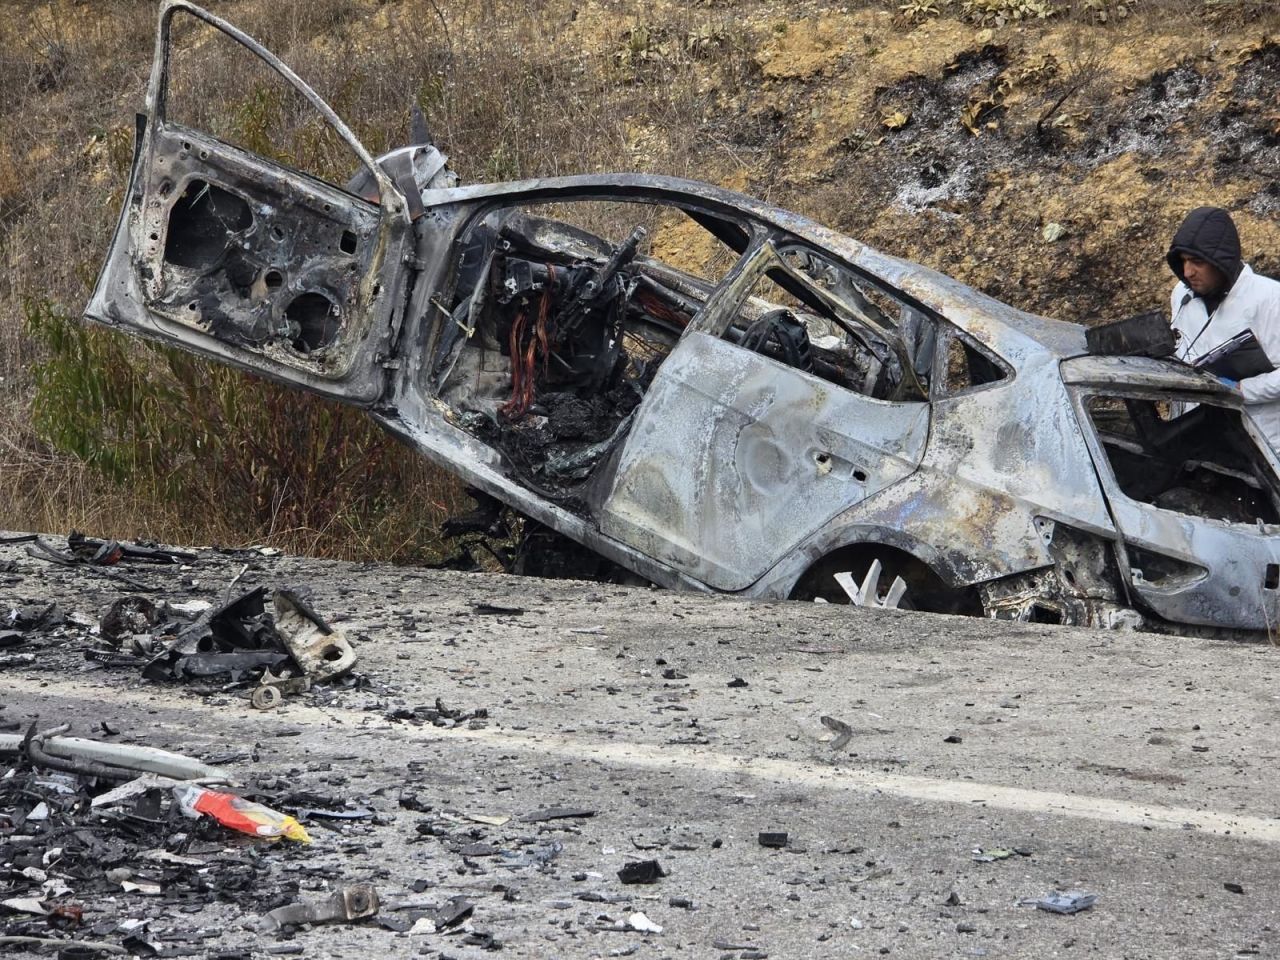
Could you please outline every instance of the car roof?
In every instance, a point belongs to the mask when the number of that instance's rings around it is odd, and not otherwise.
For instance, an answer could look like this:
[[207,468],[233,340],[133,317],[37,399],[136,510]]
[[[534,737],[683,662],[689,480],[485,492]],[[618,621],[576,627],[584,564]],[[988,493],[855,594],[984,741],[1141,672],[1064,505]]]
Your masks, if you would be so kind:
[[426,205],[522,194],[522,203],[551,202],[577,197],[646,202],[663,201],[723,217],[755,220],[789,234],[885,281],[970,334],[977,340],[1013,361],[1061,359],[1086,353],[1085,327],[1028,313],[986,295],[938,271],[882,252],[798,213],[719,186],[688,179],[636,173],[615,173],[521,180],[424,191],[423,198]]

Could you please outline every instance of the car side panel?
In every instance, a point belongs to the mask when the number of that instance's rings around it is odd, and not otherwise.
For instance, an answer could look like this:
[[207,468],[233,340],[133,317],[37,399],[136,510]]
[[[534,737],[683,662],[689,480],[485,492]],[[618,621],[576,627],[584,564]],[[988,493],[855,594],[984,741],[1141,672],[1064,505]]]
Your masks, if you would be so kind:
[[928,427],[928,405],[890,403],[865,397],[703,333],[687,336],[660,369],[640,409],[600,515],[600,531],[717,589],[735,591],[748,587],[809,534],[841,511],[911,474],[924,451]]
[[912,553],[952,586],[970,585],[1050,565],[1054,562],[1034,521],[1039,516],[1114,540],[1116,534],[1091,458],[1054,361],[1023,366],[1014,379],[934,403],[928,448],[917,473],[835,517],[747,591],[752,596],[785,597],[809,566],[835,550],[852,543],[879,542]]

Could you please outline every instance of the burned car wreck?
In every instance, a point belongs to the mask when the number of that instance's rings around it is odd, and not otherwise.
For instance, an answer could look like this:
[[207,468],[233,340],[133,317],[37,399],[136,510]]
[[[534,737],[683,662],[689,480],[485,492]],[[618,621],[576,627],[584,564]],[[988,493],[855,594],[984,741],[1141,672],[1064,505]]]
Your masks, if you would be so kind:
[[[1083,326],[1028,315],[925,268],[880,253],[797,215],[710,185],[656,176],[606,174],[460,187],[438,150],[424,142],[374,159],[333,111],[277,58],[231,25],[184,1],[162,7],[156,57],[125,207],[86,316],[353,405],[488,496],[648,580],[667,587],[762,598],[829,599],[1041,622],[1252,634],[1269,631],[1280,611],[1280,465],[1233,395],[1212,378],[1165,359],[1090,355]],[[194,17],[243,45],[297,89],[358,157],[363,170],[346,186],[319,181],[166,118],[170,24],[177,14]]]

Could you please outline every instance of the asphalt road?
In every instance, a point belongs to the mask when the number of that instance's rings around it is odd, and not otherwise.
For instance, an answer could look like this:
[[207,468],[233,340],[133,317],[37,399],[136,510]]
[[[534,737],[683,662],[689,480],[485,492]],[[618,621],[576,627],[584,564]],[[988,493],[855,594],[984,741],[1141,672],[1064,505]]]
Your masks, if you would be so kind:
[[[271,712],[251,709],[244,690],[203,691],[143,681],[134,669],[103,669],[82,657],[105,606],[132,589],[104,573],[52,565],[0,546],[0,608],[53,599],[71,621],[0,656],[0,720],[73,724],[73,733],[93,737],[105,720],[121,739],[207,758],[247,753],[224,767],[242,781],[306,788],[376,811],[376,818],[313,826],[314,845],[265,849],[272,876],[300,878],[303,895],[321,899],[335,882],[373,881],[384,900],[437,904],[464,894],[475,906],[467,923],[446,933],[401,933],[373,923],[314,926],[287,940],[257,930],[254,898],[173,907],[160,898],[121,893],[114,901],[86,903],[86,917],[153,917],[153,939],[203,955],[301,948],[306,957],[998,957],[1280,957],[1280,776],[1280,648],[801,604],[757,604],[603,585],[204,552],[188,570],[112,568],[170,600],[215,599],[246,562],[240,585],[308,586],[316,609],[352,638],[365,684],[301,694]],[[1067,917],[1021,902],[1057,891],[1096,894],[1093,908]],[[658,859],[668,875],[650,885],[622,885],[616,873],[628,861]],[[447,708],[489,715],[447,729],[422,719],[438,697]],[[566,806],[595,814],[531,822],[522,816]],[[621,929],[635,912],[662,928],[660,933]],[[786,832],[785,848],[762,847],[761,832]],[[822,716],[849,726],[842,744]],[[1017,851],[987,863],[977,851]],[[521,612],[477,613],[485,603]]]

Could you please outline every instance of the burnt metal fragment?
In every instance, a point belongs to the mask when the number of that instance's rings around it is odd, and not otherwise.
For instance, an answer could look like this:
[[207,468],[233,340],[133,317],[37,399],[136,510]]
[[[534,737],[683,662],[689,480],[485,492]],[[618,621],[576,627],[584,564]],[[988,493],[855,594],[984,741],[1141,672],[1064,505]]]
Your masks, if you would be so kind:
[[458,895],[451,898],[431,915],[437,930],[445,930],[457,926],[472,915],[474,911],[474,904],[463,896]]
[[266,930],[279,929],[288,925],[300,925],[310,923],[353,922],[374,916],[379,910],[379,896],[373,884],[361,883],[339,887],[328,899],[321,901],[304,901],[277,908],[264,915],[262,926]]
[[274,599],[276,632],[291,657],[309,679],[319,682],[334,678],[351,669],[355,662],[355,654],[344,635],[332,628],[312,610],[310,606],[293,591],[277,590]]
[[830,749],[834,752],[842,750],[849,742],[852,736],[852,729],[850,725],[838,719],[826,715],[819,717],[822,725],[837,734],[830,744]]
[[249,650],[221,653],[196,653],[181,658],[174,664],[173,673],[176,679],[200,678],[227,675],[234,681],[263,668],[271,670],[289,661],[288,654],[267,650]]
[[1097,895],[1080,891],[1068,891],[1066,892],[1053,892],[1032,900],[1023,902],[1034,906],[1038,909],[1053,913],[1071,915],[1093,908],[1097,900]]
[[578,818],[587,818],[594,817],[597,813],[596,809],[568,807],[553,807],[525,814],[518,819],[522,822],[534,823],[559,819]]
[[474,613],[482,615],[508,615],[515,616],[522,615],[526,612],[524,608],[519,607],[498,605],[489,603],[480,603],[474,605],[472,609]]
[[651,884],[668,875],[668,873],[657,860],[632,861],[624,865],[617,873],[619,880],[624,884]]
[[114,601],[100,621],[100,635],[114,646],[119,646],[125,638],[134,635],[147,633],[161,621],[161,613],[154,602],[145,597],[135,596],[126,596]]

